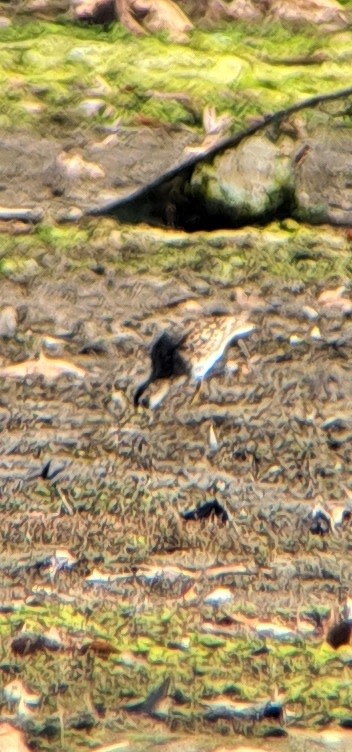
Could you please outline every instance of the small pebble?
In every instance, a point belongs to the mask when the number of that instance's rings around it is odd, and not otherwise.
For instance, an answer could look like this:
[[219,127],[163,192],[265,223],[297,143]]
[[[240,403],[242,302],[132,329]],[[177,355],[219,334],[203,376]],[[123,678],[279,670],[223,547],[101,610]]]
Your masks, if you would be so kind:
[[317,319],[319,315],[317,311],[313,308],[312,307],[307,305],[302,308],[302,312],[307,319],[312,320],[312,321]]
[[221,587],[216,589],[210,593],[204,598],[204,602],[206,605],[219,606],[234,600],[234,596],[232,592],[227,588],[223,588]]
[[83,101],[79,104],[77,109],[85,115],[91,117],[93,117],[101,112],[106,106],[105,101],[101,99],[91,98],[92,99],[87,99]]
[[77,207],[73,206],[67,208],[61,209],[57,214],[57,221],[61,223],[68,222],[76,222],[80,220],[83,216],[83,211]]
[[311,339],[320,340],[321,338],[321,334],[320,330],[318,326],[314,326],[311,331],[310,334]]

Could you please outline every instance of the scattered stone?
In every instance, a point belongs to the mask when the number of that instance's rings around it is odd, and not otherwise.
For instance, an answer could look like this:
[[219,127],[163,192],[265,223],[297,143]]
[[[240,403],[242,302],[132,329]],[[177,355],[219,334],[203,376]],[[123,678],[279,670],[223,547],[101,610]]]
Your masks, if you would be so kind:
[[228,359],[225,366],[225,373],[229,374],[231,377],[239,371],[239,367],[238,363],[234,360],[230,359]]
[[90,585],[97,586],[110,587],[118,578],[118,576],[113,574],[100,572],[97,568],[94,568],[90,575],[85,578],[85,582]]
[[249,720],[253,720],[257,719],[257,706],[255,703],[247,702],[235,702],[226,697],[206,703],[207,709],[204,716],[206,720],[213,721],[220,719],[231,719],[236,718]]
[[230,602],[234,600],[234,596],[231,590],[221,587],[216,589],[207,595],[204,599],[204,604],[218,607]]
[[351,509],[345,504],[337,504],[331,507],[330,515],[334,526],[334,528],[343,526],[350,521],[351,517]]
[[78,111],[88,117],[93,117],[102,112],[106,106],[105,100],[94,98],[90,98],[92,99],[87,99],[82,101],[77,107]]
[[0,310],[0,337],[10,338],[15,337],[17,329],[17,312],[15,308],[11,305],[4,305]]
[[298,635],[297,631],[283,625],[278,624],[271,622],[264,622],[255,624],[254,631],[261,637],[265,637],[275,639],[282,641],[291,641],[292,639],[296,639]]
[[43,350],[47,355],[52,356],[56,356],[61,355],[65,347],[65,342],[61,339],[56,337],[46,336],[42,340],[41,345]]
[[337,288],[323,291],[320,295],[317,300],[319,304],[326,308],[336,308],[342,311],[346,315],[352,314],[352,303],[349,298],[343,297],[347,290],[346,286],[342,285]]
[[318,535],[323,536],[331,532],[332,528],[330,514],[319,505],[317,505],[312,512],[312,522],[309,529],[313,535]]
[[208,710],[204,716],[209,720],[214,720],[222,718],[240,718],[250,720],[255,720],[259,721],[263,719],[275,720],[281,722],[283,715],[283,701],[279,699],[277,700],[270,700],[266,702],[235,702],[226,697],[207,703]]
[[124,413],[127,409],[129,404],[123,391],[121,390],[114,390],[111,394],[111,400],[115,409],[117,409],[122,413]]
[[321,334],[320,330],[318,326],[315,326],[311,329],[310,334],[311,339],[316,340],[320,340],[321,338]]
[[74,207],[70,207],[62,209],[58,212],[56,217],[58,222],[62,223],[67,222],[78,222],[83,216],[83,212],[80,208],[72,206]]
[[346,16],[339,2],[335,0],[295,0],[269,0],[270,14],[272,17],[285,22],[294,23],[305,23],[323,25],[328,25],[330,31],[346,27],[347,20]]
[[33,693],[28,692],[26,687],[23,682],[19,679],[15,679],[5,686],[3,690],[7,701],[11,702],[18,703],[22,700],[28,705],[33,707],[37,706],[40,702],[40,695]]
[[302,307],[302,311],[303,315],[308,319],[312,321],[316,320],[319,316],[318,312],[312,307],[307,305]]
[[90,180],[100,179],[105,177],[105,172],[100,166],[95,163],[84,160],[78,153],[74,154],[69,154],[63,150],[56,159],[56,167],[61,174],[65,175],[70,179],[75,180],[85,178],[92,179]]
[[297,346],[303,343],[304,341],[304,339],[297,335],[293,334],[291,335],[290,336],[289,341],[292,346]]
[[45,647],[51,651],[55,652],[63,648],[63,642],[60,635],[59,631],[56,627],[52,626],[49,630],[46,631],[43,635],[45,642]]
[[111,244],[112,248],[118,251],[122,249],[123,245],[123,241],[122,232],[118,230],[114,230],[110,233],[109,238],[109,244]]
[[41,102],[33,100],[22,100],[21,102],[21,106],[25,111],[26,112],[31,115],[36,115],[40,114],[46,109],[45,105]]
[[345,285],[341,285],[336,288],[325,290],[318,296],[317,301],[321,304],[325,306],[332,306],[339,303],[343,295],[347,289]]
[[216,452],[218,450],[219,446],[219,445],[215,431],[215,430],[212,424],[211,424],[209,428],[209,448],[212,452]]
[[77,559],[71,553],[68,549],[61,548],[57,549],[51,559],[51,565],[54,569],[55,573],[60,570],[65,569],[72,569],[77,563]]
[[342,431],[348,428],[348,423],[346,419],[345,415],[334,415],[324,421],[321,425],[322,430],[327,431]]
[[265,310],[266,306],[265,301],[259,296],[252,293],[247,294],[241,287],[237,286],[234,291],[237,303],[243,310],[256,311],[261,311]]

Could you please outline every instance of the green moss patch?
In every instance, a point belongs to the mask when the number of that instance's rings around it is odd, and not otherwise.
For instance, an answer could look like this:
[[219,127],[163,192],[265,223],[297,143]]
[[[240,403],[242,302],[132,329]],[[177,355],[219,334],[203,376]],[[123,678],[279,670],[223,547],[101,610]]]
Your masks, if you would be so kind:
[[[234,115],[234,128],[245,126],[247,118],[279,109],[313,94],[320,94],[349,85],[351,31],[322,36],[312,30],[291,31],[277,23],[266,24],[259,28],[238,23],[218,31],[194,31],[187,47],[169,43],[160,35],[137,40],[131,37],[116,23],[106,31],[99,27],[83,27],[68,23],[23,22],[23,19],[0,31],[0,80],[1,84],[0,111],[4,112],[2,127],[9,127],[21,122],[21,127],[34,127],[47,133],[53,126],[60,111],[68,119],[82,121],[82,111],[76,110],[83,99],[99,96],[105,100],[106,109],[88,120],[93,124],[107,123],[118,116],[124,124],[132,122],[138,114],[154,118],[163,123],[186,124],[201,128],[202,109],[212,103],[220,112],[225,109]],[[308,58],[315,55],[311,65],[290,65],[290,59]],[[187,97],[189,102],[181,103],[168,96],[173,93]],[[153,92],[168,94],[166,99],[156,99]],[[143,81],[139,74],[143,66]],[[323,53],[322,59],[315,53]]]

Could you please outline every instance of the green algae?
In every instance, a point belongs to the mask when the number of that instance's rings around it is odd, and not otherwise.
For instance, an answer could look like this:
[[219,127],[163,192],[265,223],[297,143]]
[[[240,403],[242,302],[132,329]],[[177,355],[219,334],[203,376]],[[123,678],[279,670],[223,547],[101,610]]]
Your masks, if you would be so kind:
[[111,250],[109,235],[117,225],[111,220],[99,220],[69,227],[37,226],[30,235],[19,238],[3,235],[0,257],[0,275],[15,279],[20,274],[29,278],[34,275],[55,271],[55,264],[59,262],[73,272],[92,267],[99,261],[118,274],[146,273],[166,275],[181,273],[184,269],[201,275],[204,279],[222,284],[232,285],[244,280],[263,280],[267,278],[278,278],[287,282],[294,281],[319,284],[351,279],[352,269],[350,242],[343,230],[322,227],[316,228],[291,222],[274,223],[263,228],[248,227],[238,230],[188,235],[182,232],[158,231],[143,227],[131,228],[124,226],[121,231],[120,251]]
[[[350,82],[350,62],[349,49],[352,33],[347,31],[321,37],[319,33],[302,29],[294,34],[279,23],[268,23],[253,30],[253,26],[240,23],[227,28],[210,32],[197,30],[192,33],[187,47],[170,43],[158,35],[136,40],[116,24],[109,29],[82,27],[70,23],[26,22],[21,19],[8,28],[0,30],[0,80],[1,84],[0,108],[6,115],[2,124],[15,126],[21,113],[21,128],[32,127],[42,131],[53,125],[58,110],[64,108],[67,118],[72,117],[78,105],[85,98],[95,96],[98,77],[102,88],[101,96],[109,107],[102,113],[91,118],[91,124],[108,122],[113,108],[115,116],[128,125],[138,114],[156,118],[164,123],[201,125],[202,109],[212,103],[220,111],[227,110],[233,115],[236,128],[244,127],[247,118],[288,106],[305,97],[328,92]],[[318,59],[309,66],[292,66],[284,64],[292,57],[307,56],[320,51],[331,58],[325,62]],[[156,100],[152,92],[181,93],[190,98],[187,106],[170,98]],[[24,100],[29,94],[33,105],[39,104],[43,109],[24,111]]]

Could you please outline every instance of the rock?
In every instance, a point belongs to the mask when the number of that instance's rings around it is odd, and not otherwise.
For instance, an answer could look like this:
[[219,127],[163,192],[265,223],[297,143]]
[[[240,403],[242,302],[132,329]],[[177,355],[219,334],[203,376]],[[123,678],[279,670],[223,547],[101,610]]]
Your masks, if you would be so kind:
[[177,4],[172,2],[172,0],[132,0],[132,6],[133,10],[136,15],[140,12],[146,14],[143,19],[143,24],[151,33],[162,32],[167,32],[170,39],[176,42],[182,42],[187,40],[187,33],[192,30],[193,25]]
[[7,28],[12,25],[12,23],[10,19],[4,16],[0,16],[0,29]]
[[78,111],[88,117],[93,117],[103,111],[106,105],[105,100],[94,98],[90,98],[92,99],[87,99],[81,102],[77,107]]
[[[300,135],[288,137],[280,127],[274,144],[264,133],[252,136],[241,142],[238,147],[231,147],[208,161],[200,161],[194,169],[190,181],[190,191],[196,203],[199,202],[204,213],[235,225],[242,223],[276,218],[279,211],[291,212],[293,222],[304,221],[314,224],[321,223],[352,225],[352,185],[350,178],[352,167],[352,138],[348,130],[342,131],[326,126],[324,133],[316,129],[310,137]],[[332,302],[323,305],[340,308],[345,315],[351,315],[352,304],[348,297],[341,295]],[[331,239],[332,247],[344,250],[347,239],[335,233]],[[268,240],[274,243],[281,243],[280,235],[269,233]]]
[[9,683],[4,687],[4,694],[8,702],[17,706],[17,711],[18,715],[26,716],[32,714],[33,709],[39,705],[41,699],[40,695],[28,691],[24,683],[20,679],[16,678]]
[[200,164],[195,168],[191,182],[192,192],[205,202],[205,210],[223,213],[235,222],[250,220],[275,213],[286,200],[287,192],[292,183],[293,175],[290,165],[290,159],[282,154],[279,147],[271,142],[263,135],[259,135],[245,141],[236,149],[229,149],[214,159],[212,164]]
[[204,604],[218,607],[231,602],[234,600],[234,596],[231,590],[227,588],[219,587],[207,595],[204,599]]
[[331,130],[323,135],[317,134],[310,143],[310,148],[303,160],[295,165],[295,208],[294,213],[297,218],[304,221],[348,225],[352,223],[352,185],[350,178],[352,167],[352,135],[348,132]]
[[71,8],[75,18],[81,21],[88,21],[100,24],[108,24],[117,20],[114,0],[71,0]]
[[75,206],[62,209],[57,213],[57,221],[61,223],[68,222],[76,222],[81,219],[83,215],[83,211],[79,208]]
[[40,115],[46,108],[44,104],[38,101],[28,99],[26,100],[22,100],[21,103],[22,108],[30,115]]
[[309,529],[311,534],[323,536],[330,533],[332,528],[331,521],[331,517],[327,511],[317,505],[312,511],[312,521]]
[[302,309],[302,314],[309,320],[313,321],[317,319],[319,315],[317,311],[312,307],[307,305],[304,305]]
[[57,156],[56,165],[59,171],[70,179],[75,180],[85,178],[93,180],[104,177],[105,173],[101,167],[95,163],[86,161],[77,153],[69,154],[64,151]]
[[122,232],[118,230],[113,230],[110,234],[109,239],[109,243],[112,247],[115,250],[119,251],[123,248],[123,243]]
[[270,4],[270,16],[281,21],[295,23],[323,24],[329,26],[329,30],[344,28],[347,24],[347,18],[340,4],[334,0],[271,0]]
[[216,452],[218,450],[219,446],[219,445],[216,433],[214,428],[212,424],[211,424],[209,428],[209,436],[208,440],[209,444],[209,447],[212,452]]
[[290,335],[289,341],[291,345],[296,346],[302,344],[304,341],[304,339],[298,335],[294,334]]
[[11,338],[15,336],[17,328],[17,314],[16,310],[13,306],[9,305],[4,305],[0,310],[0,337]]
[[[143,28],[152,33],[166,31],[171,39],[176,42],[182,42],[187,40],[187,33],[193,28],[193,24],[177,4],[169,0],[131,0],[131,11],[135,20],[135,24],[132,30],[136,33],[144,33]],[[71,6],[74,16],[81,21],[91,21],[102,24],[110,23],[117,19],[115,5],[112,0],[71,0]]]
[[320,330],[318,326],[315,326],[311,329],[310,334],[310,338],[314,340],[320,340],[321,338],[321,334]]
[[259,4],[254,3],[250,0],[233,0],[229,3],[221,3],[217,0],[212,0],[209,4],[207,11],[206,18],[213,22],[218,22],[224,18],[230,20],[255,21],[259,21],[263,15]]

